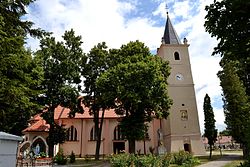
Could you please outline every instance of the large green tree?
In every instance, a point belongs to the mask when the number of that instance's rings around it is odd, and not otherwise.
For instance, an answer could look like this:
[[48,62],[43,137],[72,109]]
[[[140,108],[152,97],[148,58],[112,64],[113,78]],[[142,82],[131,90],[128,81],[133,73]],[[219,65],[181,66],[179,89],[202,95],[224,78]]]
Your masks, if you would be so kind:
[[208,142],[210,150],[210,157],[211,159],[213,147],[215,142],[216,142],[217,136],[217,128],[216,130],[215,125],[216,119],[215,121],[213,109],[211,105],[211,101],[209,96],[207,93],[204,98],[203,108],[204,114],[204,119],[205,117],[204,124],[204,135],[208,140]]
[[[70,108],[72,112],[69,116],[74,116],[74,112],[83,112],[78,98],[80,94],[81,88],[80,84],[81,82],[81,73],[83,69],[82,67],[86,62],[86,57],[81,48],[82,41],[80,36],[76,36],[73,30],[66,31],[62,37],[64,41],[60,42],[56,41],[55,38],[49,35],[40,40],[40,45],[41,49],[37,51],[36,55],[37,59],[40,59],[40,63],[43,69],[43,73],[44,79],[43,83],[41,84],[44,91],[40,99],[43,104],[47,106],[47,112],[43,112],[43,117],[50,126],[48,143],[49,145],[49,155],[53,157],[53,146],[58,143],[63,142],[65,138],[64,139],[63,131],[54,121],[54,113],[55,109],[59,106]],[[62,137],[58,137],[58,133],[54,133],[59,131]]]
[[167,88],[167,79],[170,73],[170,68],[167,62],[156,56],[151,55],[149,49],[142,43],[138,41],[130,42],[126,45],[122,45],[120,49],[114,49],[110,51],[110,57],[108,61],[108,68],[97,80],[97,87],[100,89],[105,105],[111,108],[114,108],[117,114],[124,116],[121,122],[121,128],[123,133],[129,141],[129,152],[135,152],[135,140],[139,140],[143,139],[147,129],[146,123],[151,121],[154,118],[167,118],[169,109],[172,103],[168,95]]
[[238,71],[240,79],[242,80],[246,88],[248,96],[250,95],[250,34],[250,20],[249,22],[250,14],[249,12],[250,8],[250,4],[249,0],[224,0],[220,1],[216,1],[212,4],[206,7],[207,14],[205,18],[206,19],[205,24],[206,31],[210,33],[212,37],[216,37],[219,42],[217,46],[214,50],[214,54],[220,54],[226,60],[238,60],[241,64]]
[[39,93],[39,86],[42,80],[42,75],[35,59],[33,59],[31,52],[24,47],[26,37],[28,34],[37,37],[41,36],[43,32],[37,29],[32,29],[32,22],[20,20],[26,13],[25,9],[33,0],[28,0],[10,1],[4,0],[0,2],[0,79],[0,129],[3,131],[18,135],[21,135],[21,131],[27,126],[27,121],[34,112],[38,110],[39,106],[36,101],[36,98]]
[[[229,132],[232,133],[233,137],[238,138],[242,137],[241,131],[237,131],[236,125],[240,127],[241,126],[245,128],[245,122],[239,120],[238,113],[241,112],[245,113],[246,111],[243,106],[245,106],[246,102],[249,102],[250,90],[250,21],[250,12],[249,14],[250,6],[250,0],[223,0],[219,1],[215,0],[214,2],[205,8],[207,12],[205,24],[206,31],[210,33],[212,36],[217,38],[219,43],[215,48],[213,54],[219,54],[222,56],[222,60],[220,64],[223,70],[218,74],[221,80],[221,85],[223,90],[226,122],[229,128]],[[246,96],[242,98],[232,98],[234,97],[238,97],[239,94]],[[240,104],[244,104],[242,107],[238,106]],[[245,131],[250,131],[248,127]],[[250,118],[246,116],[245,120]],[[230,81],[235,80],[235,83]],[[227,79],[223,76],[229,77]],[[238,141],[242,142],[240,138]],[[226,80],[230,77],[230,80]]]
[[250,117],[250,113],[249,100],[245,90],[245,88],[237,73],[239,62],[238,63],[234,61],[225,61],[225,63],[222,59],[223,65],[223,70],[218,73],[218,77],[220,78],[223,92],[224,107],[225,119],[225,123],[227,124],[227,128],[232,136],[235,140],[243,145],[244,156],[246,156],[249,152],[249,143],[250,145],[249,138],[247,137],[250,133],[249,129]]
[[[85,106],[89,108],[89,112],[91,116],[92,114],[94,118],[95,129],[94,127],[95,133],[96,146],[95,159],[98,160],[99,158],[100,147],[101,141],[101,136],[103,121],[105,111],[106,107],[103,103],[102,99],[102,95],[98,88],[97,89],[96,82],[97,78],[107,69],[107,65],[106,61],[109,54],[106,44],[103,42],[104,43],[100,43],[93,47],[87,55],[87,64],[85,65],[85,69],[82,74],[84,78],[84,87],[83,93],[82,102]],[[102,115],[101,117],[99,116],[101,111],[102,111]]]

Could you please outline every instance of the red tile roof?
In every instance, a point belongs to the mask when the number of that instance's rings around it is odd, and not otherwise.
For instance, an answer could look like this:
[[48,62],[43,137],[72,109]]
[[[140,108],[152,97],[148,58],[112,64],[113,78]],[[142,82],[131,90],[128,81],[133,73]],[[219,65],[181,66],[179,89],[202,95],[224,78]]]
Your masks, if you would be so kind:
[[36,121],[36,122],[32,124],[21,132],[44,132],[44,131],[46,132],[50,131],[49,130],[50,125],[45,123],[47,122],[40,117],[41,119]]
[[[37,114],[34,116],[29,120],[31,124],[30,126],[23,130],[23,132],[36,132],[49,131],[49,124],[46,124],[46,121],[41,117],[41,113],[39,114]],[[57,121],[60,119],[69,119],[69,114],[70,110],[69,108],[65,108],[61,106],[59,106],[55,109],[54,116],[54,120]],[[93,119],[93,116],[89,114],[89,108],[85,107],[84,106],[84,111],[86,111],[82,114],[78,113],[76,113],[74,118],[70,118],[73,119]],[[121,118],[113,111],[115,110],[106,110],[105,113],[104,118],[114,119]],[[102,112],[100,112],[99,115],[101,117]]]
[[[56,109],[54,114],[54,118],[55,120],[60,119],[65,119],[69,118],[69,115],[70,109],[59,106]],[[89,114],[89,108],[85,107],[84,108],[84,112],[83,114],[77,113],[76,113],[74,118],[72,119],[92,119],[93,117],[93,116]],[[120,118],[120,116],[116,114],[114,110],[112,109],[108,110],[106,110],[104,116],[104,118]],[[102,112],[100,112],[99,115],[101,117]]]
[[[217,136],[217,140],[216,143],[219,144],[219,143],[222,144],[228,144],[232,142],[233,140],[231,136],[219,136],[218,138]],[[207,138],[203,137],[202,139],[204,144],[208,144],[208,142]]]

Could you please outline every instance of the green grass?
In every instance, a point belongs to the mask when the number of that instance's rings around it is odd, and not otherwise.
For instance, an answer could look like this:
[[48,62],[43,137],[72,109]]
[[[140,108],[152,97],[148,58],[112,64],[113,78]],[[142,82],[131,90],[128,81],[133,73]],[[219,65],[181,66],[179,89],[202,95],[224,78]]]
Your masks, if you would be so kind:
[[209,156],[210,155],[205,155],[207,156],[198,156],[196,157],[200,160],[201,164],[207,163],[211,161],[218,160],[216,159],[222,158],[223,154],[222,156],[220,155],[212,155],[211,160]]
[[103,164],[104,162],[104,160],[98,160],[100,161],[94,160],[86,160],[83,158],[77,158],[75,162],[73,163],[69,163],[66,165],[70,166],[75,167],[73,166],[82,167],[92,167]]
[[[209,162],[212,161],[216,160],[228,155],[229,154],[234,154],[243,155],[242,150],[222,150],[222,155],[221,155],[219,150],[214,150],[212,153],[212,157],[210,160],[209,156],[209,152],[207,152],[205,156],[198,156],[196,157],[200,160],[201,164],[204,164]],[[240,160],[236,160],[229,163],[224,167],[235,167],[239,166],[242,161],[243,163],[243,161],[241,158]]]
[[234,161],[233,161],[225,165],[224,167],[234,167],[241,166],[239,165],[245,161],[243,160],[236,160]]

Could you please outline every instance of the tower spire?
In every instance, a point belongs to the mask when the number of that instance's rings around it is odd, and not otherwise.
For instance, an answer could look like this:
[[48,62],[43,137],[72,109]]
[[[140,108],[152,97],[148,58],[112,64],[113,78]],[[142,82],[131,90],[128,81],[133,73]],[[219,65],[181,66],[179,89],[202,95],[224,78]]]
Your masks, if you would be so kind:
[[164,36],[162,38],[162,43],[165,44],[181,44],[181,42],[170,20],[167,3],[166,5],[166,10],[167,18],[165,26]]

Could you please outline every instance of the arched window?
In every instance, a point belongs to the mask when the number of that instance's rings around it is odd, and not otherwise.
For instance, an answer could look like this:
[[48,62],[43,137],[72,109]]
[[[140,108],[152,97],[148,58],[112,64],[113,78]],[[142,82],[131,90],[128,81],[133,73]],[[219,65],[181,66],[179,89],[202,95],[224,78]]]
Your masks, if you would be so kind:
[[180,60],[180,56],[178,52],[174,52],[174,59],[176,60]]
[[94,126],[93,126],[90,132],[90,139],[91,141],[96,140],[97,140],[97,133]]
[[77,139],[77,130],[73,125],[67,129],[67,141],[76,141]]
[[114,140],[124,140],[125,137],[124,136],[121,131],[121,129],[120,125],[119,125],[115,127],[114,132]]

